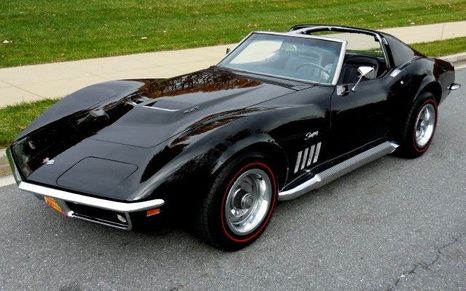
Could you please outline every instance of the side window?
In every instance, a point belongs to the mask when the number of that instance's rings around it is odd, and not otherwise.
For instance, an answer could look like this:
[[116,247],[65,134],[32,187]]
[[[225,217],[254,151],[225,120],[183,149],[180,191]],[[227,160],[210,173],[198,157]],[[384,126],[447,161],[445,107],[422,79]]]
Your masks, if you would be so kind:
[[316,32],[322,36],[343,39],[347,41],[346,53],[343,65],[339,77],[338,84],[349,84],[356,83],[359,78],[359,67],[370,67],[373,69],[360,81],[363,82],[381,77],[387,72],[387,65],[383,49],[381,44],[375,36],[371,34],[353,32],[331,31]]
[[376,38],[372,35],[360,33],[348,32],[334,32],[325,31],[313,33],[313,35],[326,36],[326,37],[343,39],[347,41],[347,46],[346,50],[347,54],[364,56],[381,58],[383,61],[384,55],[381,45]]
[[408,46],[404,44],[398,40],[390,36],[386,36],[385,38],[387,39],[393,59],[395,67],[400,65],[409,61],[416,55],[414,51]]
[[365,34],[351,33],[341,33],[337,36],[344,39],[348,41],[347,49],[347,53],[357,55],[367,56],[371,57],[384,58],[384,54],[380,43],[376,40],[374,36]]

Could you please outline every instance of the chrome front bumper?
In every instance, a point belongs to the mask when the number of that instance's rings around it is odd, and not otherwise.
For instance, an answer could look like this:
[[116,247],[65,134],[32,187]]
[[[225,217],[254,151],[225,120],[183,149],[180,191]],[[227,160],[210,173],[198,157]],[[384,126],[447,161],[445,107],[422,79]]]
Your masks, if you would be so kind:
[[[7,156],[14,176],[18,185],[19,189],[29,192],[40,197],[49,197],[54,198],[62,210],[62,214],[66,216],[122,229],[130,230],[133,226],[131,222],[130,214],[160,207],[164,205],[164,200],[159,199],[137,202],[121,202],[98,198],[88,196],[39,185],[23,181],[9,149],[7,149]],[[113,219],[105,219],[113,214],[115,219],[119,215],[123,217],[125,221]],[[89,215],[89,213],[100,213],[105,214],[103,219],[100,215]]]
[[[60,206],[65,216],[105,225],[121,229],[131,230],[133,226],[131,220],[130,214],[160,207],[164,205],[164,200],[160,199],[138,202],[119,202],[77,194],[48,187],[46,187],[22,181],[19,184],[19,189],[29,192],[36,195],[54,198]],[[85,212],[75,209],[87,209]],[[106,214],[102,216],[94,213]],[[115,219],[107,219],[111,216]],[[123,222],[121,217],[124,217]]]

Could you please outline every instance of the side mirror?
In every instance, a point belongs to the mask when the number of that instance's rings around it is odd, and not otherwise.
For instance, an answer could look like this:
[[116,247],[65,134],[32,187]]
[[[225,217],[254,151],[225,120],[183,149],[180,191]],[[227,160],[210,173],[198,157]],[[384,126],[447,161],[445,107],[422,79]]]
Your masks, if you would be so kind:
[[351,91],[354,92],[356,91],[356,88],[362,79],[363,78],[367,76],[372,72],[374,71],[374,68],[369,66],[361,66],[358,68],[359,78],[355,84],[352,88]]
[[230,48],[226,48],[226,55],[228,55],[230,53],[231,49]]

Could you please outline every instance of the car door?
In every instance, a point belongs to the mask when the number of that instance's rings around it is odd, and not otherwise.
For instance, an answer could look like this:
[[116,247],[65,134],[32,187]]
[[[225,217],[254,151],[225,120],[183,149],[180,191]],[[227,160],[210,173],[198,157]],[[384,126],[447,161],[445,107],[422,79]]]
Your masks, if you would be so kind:
[[[270,134],[280,145],[285,151],[288,158],[289,166],[288,178],[290,181],[307,174],[312,169],[327,160],[328,154],[330,153],[327,147],[329,143],[329,134],[330,120],[329,116],[330,105],[329,100],[334,88],[331,86],[309,86],[307,88],[281,98],[275,99],[268,103],[270,105],[279,106],[284,109],[274,111],[274,118],[277,125],[276,129],[272,130]],[[290,107],[290,99],[294,104]]]
[[388,104],[388,93],[383,83],[383,78],[376,78],[363,80],[352,90],[356,83],[351,83],[337,86],[331,98],[331,145],[334,156],[338,156],[378,141],[386,138],[388,134],[388,122],[387,118]]
[[[338,36],[346,39],[348,43],[342,68],[340,72],[336,89],[331,96],[331,142],[332,152],[335,157],[367,146],[387,138],[389,129],[388,112],[390,90],[386,82],[389,69],[389,62],[386,51],[382,45],[383,42],[379,35],[370,32],[366,33],[348,31],[342,33]],[[374,70],[361,78],[359,71],[360,67],[369,67]]]

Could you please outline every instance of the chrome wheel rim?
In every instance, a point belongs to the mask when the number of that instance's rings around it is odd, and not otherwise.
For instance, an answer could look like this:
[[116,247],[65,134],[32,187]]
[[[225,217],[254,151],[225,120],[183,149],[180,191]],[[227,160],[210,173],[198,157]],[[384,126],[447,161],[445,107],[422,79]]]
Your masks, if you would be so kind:
[[436,119],[436,112],[434,106],[431,104],[425,104],[420,111],[417,117],[415,125],[415,140],[416,144],[420,149],[426,146],[432,138],[434,131]]
[[266,217],[272,201],[272,187],[271,180],[267,173],[260,169],[254,168],[242,173],[233,183],[228,192],[225,204],[225,219],[229,228],[234,234],[243,236],[249,234],[259,227]]

